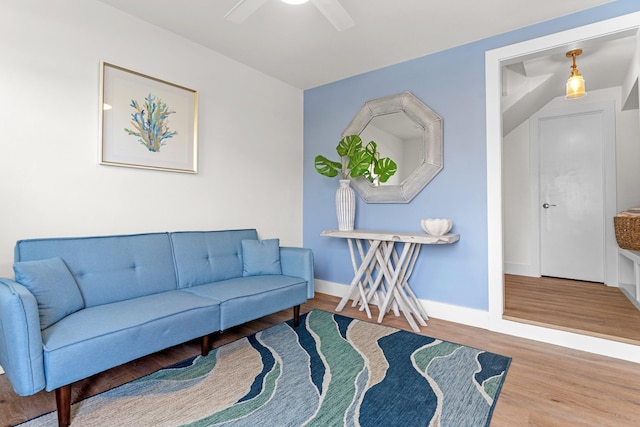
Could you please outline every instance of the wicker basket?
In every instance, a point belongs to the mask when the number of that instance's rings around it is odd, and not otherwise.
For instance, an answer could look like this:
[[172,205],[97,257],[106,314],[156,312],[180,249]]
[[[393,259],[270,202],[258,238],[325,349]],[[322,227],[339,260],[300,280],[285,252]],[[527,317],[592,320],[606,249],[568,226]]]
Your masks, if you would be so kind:
[[614,216],[614,224],[616,239],[620,248],[630,250],[640,250],[640,216],[636,215],[631,215],[624,213]]

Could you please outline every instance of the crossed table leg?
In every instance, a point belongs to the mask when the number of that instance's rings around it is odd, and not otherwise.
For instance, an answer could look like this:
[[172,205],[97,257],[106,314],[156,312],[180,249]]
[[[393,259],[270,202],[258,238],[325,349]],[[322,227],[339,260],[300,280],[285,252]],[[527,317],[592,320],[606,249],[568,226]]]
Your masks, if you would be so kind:
[[[426,327],[427,315],[409,285],[408,281],[420,251],[421,243],[411,242],[402,242],[402,251],[398,257],[394,241],[367,240],[369,247],[365,255],[362,243],[363,239],[349,238],[348,241],[355,275],[348,290],[336,308],[336,311],[341,311],[352,296],[356,305],[358,301],[371,319],[369,303],[372,299],[376,300],[379,310],[378,322],[381,322],[387,311],[393,309],[397,316],[401,310],[414,331],[420,331],[417,323]],[[355,251],[354,245],[357,246],[358,252]],[[361,261],[358,264],[358,254]]]

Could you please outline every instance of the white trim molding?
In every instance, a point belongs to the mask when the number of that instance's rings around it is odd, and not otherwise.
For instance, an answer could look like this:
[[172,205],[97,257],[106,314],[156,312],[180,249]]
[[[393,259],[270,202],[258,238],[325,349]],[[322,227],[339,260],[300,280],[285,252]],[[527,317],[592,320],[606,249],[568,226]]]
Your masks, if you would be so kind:
[[504,304],[503,283],[504,267],[503,262],[502,171],[502,120],[501,105],[502,83],[501,71],[503,66],[518,62],[530,57],[538,56],[543,52],[550,54],[564,52],[573,47],[597,41],[616,39],[638,33],[640,26],[640,11],[615,18],[488,51],[485,55],[486,87],[486,121],[487,179],[488,249],[488,272],[489,326],[490,330],[594,353],[640,363],[640,346],[623,343],[546,328],[507,321],[502,318]]

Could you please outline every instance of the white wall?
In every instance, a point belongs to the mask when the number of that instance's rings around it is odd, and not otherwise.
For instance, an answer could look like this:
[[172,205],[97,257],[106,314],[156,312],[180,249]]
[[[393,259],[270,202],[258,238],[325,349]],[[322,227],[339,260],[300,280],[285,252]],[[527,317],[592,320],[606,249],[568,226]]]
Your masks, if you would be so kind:
[[504,261],[510,267],[507,273],[514,274],[524,274],[532,261],[532,257],[530,241],[532,235],[531,230],[531,199],[529,190],[531,185],[530,168],[529,133],[529,121],[525,121],[503,138],[503,166],[504,218],[503,222],[504,232]]
[[[93,235],[158,231],[257,228],[261,238],[280,237],[283,245],[302,245],[303,92],[180,37],[131,17],[94,0],[0,0],[0,266],[0,276],[12,278],[13,248],[16,240],[36,237]],[[99,71],[101,60],[197,90],[199,94],[199,172],[195,175],[98,165]]]
[[[505,274],[525,274],[529,273],[533,254],[531,252],[531,211],[530,206],[529,123],[527,120],[503,139],[503,158],[504,224],[504,252]],[[618,211],[634,206],[640,206],[640,126],[638,110],[621,111],[621,88],[617,87],[589,92],[587,97],[570,101],[574,104],[614,100],[616,108],[616,139],[617,199]],[[563,97],[558,97],[546,105],[542,110],[568,106]]]

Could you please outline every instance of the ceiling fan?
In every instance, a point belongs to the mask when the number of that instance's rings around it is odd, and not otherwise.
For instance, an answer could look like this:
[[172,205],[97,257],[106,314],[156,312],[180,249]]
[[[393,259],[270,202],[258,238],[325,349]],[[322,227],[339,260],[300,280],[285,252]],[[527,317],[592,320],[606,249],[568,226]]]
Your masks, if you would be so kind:
[[[339,31],[345,30],[355,25],[353,20],[342,6],[338,0],[310,0],[332,25]],[[235,23],[240,24],[269,0],[240,0],[225,16],[226,19]],[[308,0],[281,0],[286,3],[295,4],[301,4]]]

